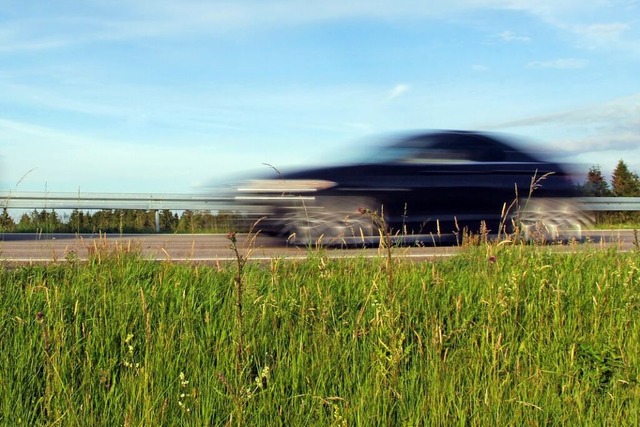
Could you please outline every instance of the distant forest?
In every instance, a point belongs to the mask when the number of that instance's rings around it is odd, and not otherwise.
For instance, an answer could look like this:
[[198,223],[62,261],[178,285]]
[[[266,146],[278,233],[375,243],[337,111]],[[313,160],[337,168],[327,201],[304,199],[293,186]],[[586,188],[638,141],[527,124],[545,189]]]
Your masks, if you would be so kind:
[[[69,214],[60,214],[54,210],[35,210],[23,214],[17,222],[10,215],[6,208],[0,216],[0,232],[65,233],[156,233],[156,210],[143,210],[105,209],[92,212],[74,210]],[[230,231],[242,231],[243,223],[241,214],[229,211],[222,211],[215,213],[185,210],[180,214],[167,210],[160,210],[159,215],[159,232],[164,233],[226,233]]]

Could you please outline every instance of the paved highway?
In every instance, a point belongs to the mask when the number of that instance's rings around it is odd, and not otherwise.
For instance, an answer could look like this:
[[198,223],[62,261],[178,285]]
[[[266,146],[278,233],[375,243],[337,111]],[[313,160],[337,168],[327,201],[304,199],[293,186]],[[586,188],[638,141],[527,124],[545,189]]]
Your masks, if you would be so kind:
[[[226,235],[182,234],[116,235],[32,234],[6,233],[0,235],[0,261],[6,264],[61,261],[72,258],[85,259],[95,250],[127,250],[140,251],[145,259],[164,260],[179,262],[226,262],[234,259],[235,255],[230,246],[230,242]],[[283,240],[259,235],[251,245],[247,235],[238,235],[237,244],[242,254],[250,248],[250,258],[256,260],[266,260],[277,257],[286,258],[306,258],[308,251],[307,247],[297,247],[283,244]],[[586,247],[616,245],[625,250],[635,248],[636,238],[632,230],[607,230],[586,232],[587,242],[579,246]],[[406,247],[395,250],[396,255],[416,259],[424,259],[451,256],[460,250],[456,247]],[[343,249],[331,248],[326,250],[329,256],[343,257],[352,256],[379,256],[379,251],[376,247]]]
[[[74,257],[85,260],[92,252],[108,249],[141,251],[144,258],[158,260],[204,262],[221,262],[235,259],[235,254],[231,248],[231,243],[226,235],[184,234],[150,234],[114,235],[36,234],[14,234],[3,234],[0,240],[0,260],[6,263],[43,262],[59,261]],[[281,239],[258,235],[252,244],[248,235],[238,234],[237,239],[237,247],[242,255],[250,250],[250,258],[256,260],[267,260],[277,257],[303,259],[308,255],[308,247],[287,245]],[[449,256],[458,251],[453,246],[443,248],[401,248],[402,253],[409,257]],[[331,248],[327,249],[329,256],[378,256],[379,252],[376,247],[370,248],[354,248],[346,250]]]

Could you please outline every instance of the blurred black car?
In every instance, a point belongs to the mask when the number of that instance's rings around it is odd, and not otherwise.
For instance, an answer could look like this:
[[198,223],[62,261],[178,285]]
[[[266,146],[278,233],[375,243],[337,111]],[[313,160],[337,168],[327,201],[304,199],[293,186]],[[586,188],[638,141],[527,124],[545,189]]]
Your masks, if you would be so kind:
[[418,240],[425,244],[460,241],[464,232],[491,235],[520,231],[525,237],[542,236],[547,239],[580,238],[580,225],[586,220],[573,198],[576,189],[569,176],[558,163],[549,162],[515,148],[497,136],[469,131],[439,131],[403,137],[370,153],[368,157],[346,165],[302,170],[244,182],[236,188],[235,199],[261,232],[282,236],[299,244],[319,243],[330,244],[354,243],[376,239],[383,221],[391,235],[411,241]]

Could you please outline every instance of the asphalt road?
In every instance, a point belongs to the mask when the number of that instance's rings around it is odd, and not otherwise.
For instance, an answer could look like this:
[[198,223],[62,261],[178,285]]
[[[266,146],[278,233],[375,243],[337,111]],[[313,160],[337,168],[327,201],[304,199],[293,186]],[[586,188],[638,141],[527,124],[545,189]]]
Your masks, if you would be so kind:
[[[72,258],[85,259],[93,252],[119,250],[141,251],[144,258],[179,262],[201,262],[212,263],[233,261],[236,255],[231,248],[231,243],[226,235],[181,234],[119,235],[32,234],[6,233],[0,235],[0,262],[7,264],[63,261]],[[274,258],[305,258],[310,250],[306,247],[287,246],[281,239],[258,235],[252,243],[248,235],[237,235],[237,246],[241,254],[250,253],[250,258],[256,260],[268,260]],[[636,236],[632,230],[606,230],[585,232],[586,241],[578,247],[602,247],[616,245],[625,251],[636,247]],[[451,256],[460,250],[456,246],[443,247],[405,247],[394,250],[396,255],[413,259],[425,259]],[[344,249],[334,248],[327,248],[326,252],[328,256],[343,257],[370,257],[379,256],[379,248],[373,247]]]

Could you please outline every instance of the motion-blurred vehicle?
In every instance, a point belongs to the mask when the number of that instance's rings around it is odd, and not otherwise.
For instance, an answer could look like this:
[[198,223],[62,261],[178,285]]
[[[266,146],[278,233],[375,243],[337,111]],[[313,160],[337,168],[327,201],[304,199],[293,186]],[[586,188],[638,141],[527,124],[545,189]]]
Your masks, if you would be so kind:
[[562,166],[517,149],[498,136],[470,131],[436,131],[402,137],[349,164],[280,173],[243,182],[235,190],[235,199],[261,232],[282,236],[297,244],[350,244],[375,240],[385,228],[395,239],[426,244],[460,242],[465,232],[491,236],[518,233],[521,237],[551,240],[580,238],[581,227],[587,219],[573,198],[576,188]]

